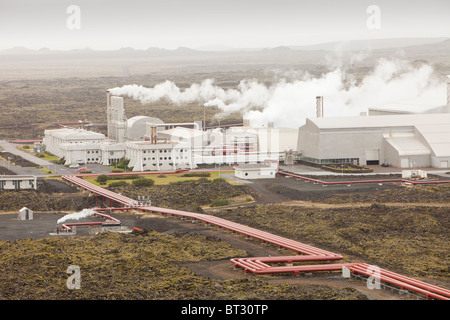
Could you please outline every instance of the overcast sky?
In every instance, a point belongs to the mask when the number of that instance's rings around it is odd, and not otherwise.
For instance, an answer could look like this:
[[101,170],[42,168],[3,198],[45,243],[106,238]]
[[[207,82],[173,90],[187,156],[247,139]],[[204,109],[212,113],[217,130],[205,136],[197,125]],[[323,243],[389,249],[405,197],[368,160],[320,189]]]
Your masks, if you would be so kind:
[[[52,49],[72,49],[89,47],[93,49],[117,49],[123,47],[132,47],[138,49],[153,47],[172,49],[182,46],[194,48],[212,45],[219,45],[244,48],[281,46],[286,45],[305,45],[344,40],[409,37],[450,37],[450,0],[411,1],[365,0],[344,0],[336,1],[312,0],[308,1],[290,0],[131,0],[124,1],[110,0],[0,0],[0,50],[20,46],[35,49],[46,47]],[[380,10],[379,21],[379,28],[372,29],[367,26],[368,19],[376,18],[373,11],[368,14],[367,10],[370,5],[376,5]],[[72,11],[66,13],[69,5],[77,5],[80,10],[78,15]],[[68,20],[70,27],[79,26],[79,29],[70,29],[67,24]]]

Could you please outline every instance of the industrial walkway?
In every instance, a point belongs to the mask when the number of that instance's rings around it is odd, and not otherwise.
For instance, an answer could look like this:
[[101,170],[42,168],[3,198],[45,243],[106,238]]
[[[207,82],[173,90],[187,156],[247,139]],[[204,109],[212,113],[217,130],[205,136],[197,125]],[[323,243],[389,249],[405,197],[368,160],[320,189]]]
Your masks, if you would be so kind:
[[[422,295],[427,299],[450,300],[450,290],[442,288],[429,284],[363,263],[328,264],[323,262],[335,261],[344,258],[340,255],[330,252],[295,241],[224,219],[210,215],[164,208],[143,205],[135,200],[94,185],[77,176],[61,176],[67,182],[103,198],[109,199],[109,206],[111,210],[127,210],[133,208],[147,212],[158,213],[164,215],[176,216],[190,219],[194,221],[201,221],[208,225],[216,226],[220,229],[227,229],[234,233],[239,233],[251,238],[259,239],[263,243],[269,243],[294,251],[297,255],[269,257],[234,258],[230,260],[236,268],[241,268],[248,272],[257,274],[290,273],[296,275],[302,272],[341,271],[346,267],[352,274],[371,278],[395,286],[402,290],[406,290]],[[295,262],[322,262],[322,264],[306,265],[294,265]],[[270,263],[287,264],[284,266],[271,266]]]

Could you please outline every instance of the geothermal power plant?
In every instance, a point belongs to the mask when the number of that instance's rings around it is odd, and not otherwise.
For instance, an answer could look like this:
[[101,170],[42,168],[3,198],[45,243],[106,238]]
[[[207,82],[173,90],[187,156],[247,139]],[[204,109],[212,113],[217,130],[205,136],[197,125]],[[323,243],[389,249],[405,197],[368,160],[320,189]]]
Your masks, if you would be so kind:
[[267,160],[288,161],[300,160],[312,164],[344,164],[367,165],[387,164],[399,168],[419,168],[423,167],[450,168],[450,77],[447,79],[447,101],[433,102],[413,99],[393,102],[377,106],[370,107],[367,111],[355,116],[327,117],[326,97],[320,96],[316,98],[316,117],[305,118],[305,124],[298,128],[276,127],[273,122],[255,124],[247,119],[243,119],[243,125],[224,127],[206,128],[204,121],[173,123],[165,123],[160,119],[145,115],[127,118],[123,97],[114,95],[107,91],[106,102],[107,135],[82,129],[66,128],[45,131],[44,143],[46,150],[59,157],[65,159],[66,164],[85,163],[98,163],[104,165],[109,165],[124,158],[130,160],[129,165],[135,171],[146,171],[194,169],[203,164],[238,164],[261,163]]

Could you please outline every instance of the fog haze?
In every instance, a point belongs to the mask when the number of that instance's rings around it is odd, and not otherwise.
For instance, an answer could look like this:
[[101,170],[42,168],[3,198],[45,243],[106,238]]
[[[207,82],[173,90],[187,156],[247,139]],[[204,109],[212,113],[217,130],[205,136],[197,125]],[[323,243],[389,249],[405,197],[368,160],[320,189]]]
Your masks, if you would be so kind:
[[[27,0],[1,0],[0,5],[0,49],[23,47],[34,49],[46,48],[68,50],[88,47],[97,50],[114,50],[123,47],[132,47],[136,49],[145,49],[152,47],[175,49],[179,47],[202,48],[252,48],[319,44],[325,42],[365,39],[423,37],[448,37],[450,33],[450,24],[448,20],[450,9],[450,2],[445,0],[415,1],[379,1],[355,0],[333,1],[253,0],[239,1],[235,0],[221,1],[191,0],[111,1],[101,0],[91,1],[43,0],[39,1]],[[380,8],[380,25],[378,29],[371,29],[366,26],[371,14],[366,11],[373,3]],[[68,29],[67,22],[72,13],[66,11],[71,4],[79,7],[79,29]]]

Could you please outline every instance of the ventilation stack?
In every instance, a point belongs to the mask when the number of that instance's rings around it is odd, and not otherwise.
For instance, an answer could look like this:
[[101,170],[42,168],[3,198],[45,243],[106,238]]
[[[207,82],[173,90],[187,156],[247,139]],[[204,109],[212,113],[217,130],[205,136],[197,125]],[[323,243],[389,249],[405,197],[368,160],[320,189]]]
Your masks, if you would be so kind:
[[448,75],[447,78],[447,113],[450,113],[450,75]]
[[316,117],[318,118],[322,118],[324,113],[323,112],[323,96],[317,96],[316,99]]
[[109,91],[106,91],[107,97],[107,137],[109,138],[111,135],[111,114],[110,99],[111,95]]
[[124,110],[124,103],[122,97],[115,96],[111,96],[109,92],[107,92],[107,124],[108,138],[116,141],[120,143],[125,141],[126,126]]

